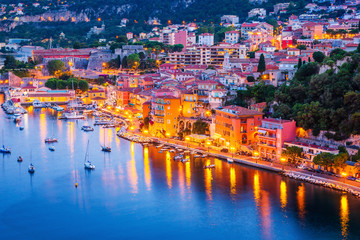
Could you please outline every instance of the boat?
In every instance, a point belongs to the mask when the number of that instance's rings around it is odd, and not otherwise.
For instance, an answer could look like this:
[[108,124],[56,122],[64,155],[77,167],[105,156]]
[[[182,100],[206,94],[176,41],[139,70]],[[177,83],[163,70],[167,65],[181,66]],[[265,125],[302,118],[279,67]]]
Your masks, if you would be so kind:
[[6,153],[4,154],[11,153],[11,148],[7,147],[5,147],[4,142],[4,131],[2,131],[2,137],[3,145],[0,149],[0,153]]
[[181,162],[185,162],[189,161],[189,158],[183,158],[182,157]]
[[33,174],[35,172],[35,168],[31,162],[28,168],[28,172],[31,174]]
[[21,120],[21,116],[14,116],[14,123],[19,123]]
[[156,148],[161,148],[165,145],[161,144],[159,145],[157,145]]
[[175,151],[176,150],[172,149],[168,151],[171,153],[174,153]]
[[215,168],[215,164],[209,164],[211,165],[207,165],[203,168],[207,169],[210,168]]
[[38,99],[36,99],[32,102],[33,108],[43,108],[44,106],[43,102],[42,104]]
[[178,155],[173,157],[174,161],[175,160],[181,161],[183,159],[183,155],[181,154]]
[[80,114],[76,111],[72,111],[70,112],[66,112],[62,113],[60,117],[58,118],[61,119],[84,119],[85,117],[84,115]]
[[90,162],[88,150],[89,146],[89,139],[88,141],[86,150],[85,159],[84,165],[85,169],[87,169],[91,170],[95,169],[95,165],[94,165]]
[[235,161],[231,158],[227,158],[227,160],[229,163],[233,163]]
[[192,157],[196,158],[200,158],[202,156],[200,154],[196,154]]
[[104,152],[111,152],[111,147],[107,146],[106,147],[105,136],[105,129],[104,131],[104,135],[103,133],[104,137],[104,145],[101,146],[101,150]]
[[92,126],[85,125],[83,126],[82,126],[81,130],[85,131],[86,132],[90,131],[94,131],[94,128],[90,127]]
[[55,146],[53,145],[49,147],[50,152],[51,151],[55,151]]
[[54,127],[54,123],[53,121],[52,130],[52,136],[45,139],[45,143],[53,143],[58,141],[55,137],[54,139],[53,132]]
[[17,158],[17,162],[22,162],[23,160],[24,159],[20,156]]
[[21,131],[24,130],[24,126],[20,126],[19,128]]
[[51,106],[51,108],[57,111],[64,111],[64,108],[60,106],[59,106],[56,104],[55,104]]
[[205,158],[209,155],[205,154],[204,154],[200,157]]

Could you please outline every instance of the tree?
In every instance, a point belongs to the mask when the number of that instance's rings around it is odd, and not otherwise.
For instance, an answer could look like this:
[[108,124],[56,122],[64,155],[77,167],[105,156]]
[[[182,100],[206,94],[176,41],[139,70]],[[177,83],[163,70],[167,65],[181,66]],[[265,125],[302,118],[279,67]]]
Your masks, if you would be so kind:
[[302,61],[300,57],[298,60],[298,63],[297,68],[300,69],[302,65]]
[[334,155],[330,153],[323,152],[314,157],[313,162],[317,165],[325,167],[332,167],[334,162],[333,161]]
[[6,56],[5,59],[4,64],[4,68],[7,69],[13,69],[17,68],[17,62],[14,56]]
[[313,54],[313,58],[316,62],[321,63],[322,63],[325,57],[324,53],[320,51],[315,52]]
[[306,50],[307,46],[306,48],[306,45],[297,45],[296,48],[300,50]]
[[199,119],[194,123],[193,128],[193,133],[198,134],[205,134],[209,129],[209,124],[206,122],[205,122],[200,119]]
[[265,59],[263,54],[261,54],[260,57],[258,65],[257,72],[263,73],[266,69]]
[[135,66],[135,68],[139,65],[140,61],[139,55],[135,53],[130,55],[127,58],[127,63],[129,68],[134,68]]
[[250,82],[255,82],[255,78],[252,76],[247,76],[247,81]]
[[56,90],[57,83],[56,85],[57,79],[55,78],[52,78],[48,79],[45,83],[45,87],[47,87],[54,90],[55,88]]
[[122,62],[122,68],[124,68],[124,69],[128,68],[127,57],[128,56],[124,56]]
[[50,75],[54,75],[57,71],[61,71],[65,68],[65,64],[60,60],[52,60],[48,62],[47,67],[48,70]]
[[173,46],[173,50],[176,52],[181,52],[183,50],[184,46],[183,44],[176,44]]
[[83,92],[85,92],[89,89],[89,85],[87,81],[85,80],[80,80],[79,83],[79,89]]
[[333,159],[334,165],[334,167],[344,169],[346,166],[347,165],[346,162],[347,161],[349,157],[348,153],[341,153],[337,154]]
[[282,154],[285,158],[287,158],[289,163],[295,165],[296,165],[301,161],[300,157],[302,156],[303,149],[299,147],[295,146],[290,146],[285,149]]

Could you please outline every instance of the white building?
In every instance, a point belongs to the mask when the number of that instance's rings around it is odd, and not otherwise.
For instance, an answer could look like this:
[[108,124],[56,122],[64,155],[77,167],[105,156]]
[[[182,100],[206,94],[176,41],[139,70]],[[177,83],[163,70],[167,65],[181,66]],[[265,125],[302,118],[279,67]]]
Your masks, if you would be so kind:
[[221,17],[221,23],[229,23],[235,25],[235,24],[239,24],[239,17],[235,15],[225,15]]
[[263,8],[255,8],[253,9],[248,12],[248,16],[249,18],[259,16],[257,17],[264,18],[266,15],[266,10]]
[[198,44],[203,45],[210,46],[214,45],[214,35],[210,33],[204,33],[199,35]]
[[238,31],[232,30],[234,31],[229,31],[225,33],[225,41],[226,43],[235,44],[239,42],[240,36],[240,32]]

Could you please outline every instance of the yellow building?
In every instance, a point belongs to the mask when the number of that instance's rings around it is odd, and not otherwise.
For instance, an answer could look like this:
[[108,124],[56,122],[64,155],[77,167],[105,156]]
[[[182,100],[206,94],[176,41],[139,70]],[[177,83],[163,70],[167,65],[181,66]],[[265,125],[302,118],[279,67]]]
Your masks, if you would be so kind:
[[84,98],[83,99],[84,104],[88,104],[95,103],[99,105],[103,105],[106,99],[106,94],[104,90],[89,90],[87,93],[86,97]]
[[181,108],[180,107],[180,98],[169,96],[164,96],[162,97],[157,97],[152,100],[152,114],[154,121],[154,123],[151,130],[153,134],[161,136],[167,136],[165,137],[175,136],[177,133],[178,120],[180,115]]
[[49,103],[66,103],[70,101],[75,95],[75,91],[67,90],[49,90],[45,91],[41,91],[31,92],[27,93],[27,96],[25,96],[25,101],[29,102],[33,102],[36,99],[40,101],[40,102]]

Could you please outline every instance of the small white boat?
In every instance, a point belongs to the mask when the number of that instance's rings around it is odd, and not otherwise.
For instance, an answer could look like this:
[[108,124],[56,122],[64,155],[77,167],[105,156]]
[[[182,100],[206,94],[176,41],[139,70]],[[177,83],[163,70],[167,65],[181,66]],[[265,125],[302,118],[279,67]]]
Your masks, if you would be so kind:
[[50,137],[45,139],[45,143],[53,143],[58,141],[56,138]]
[[24,126],[20,126],[19,128],[21,131],[24,130]]
[[100,149],[104,152],[111,152],[111,147],[103,146],[100,147],[103,149]]
[[70,111],[72,112],[66,112],[62,113],[60,117],[58,118],[61,119],[84,119],[85,117],[84,115],[80,114],[79,113],[75,111]]
[[0,148],[0,153],[11,153],[11,148],[6,147],[3,145],[4,146]]
[[36,99],[32,102],[33,108],[42,108],[46,106],[37,99]]
[[168,151],[171,153],[174,153],[175,151],[176,150],[172,149]]
[[95,165],[93,165],[90,161],[86,161],[84,164],[85,169],[95,169]]
[[184,162],[182,163],[187,162],[190,160],[188,158],[184,158],[180,160],[182,161],[180,162]]
[[205,154],[204,154],[200,157],[205,158],[209,155]]
[[51,151],[55,151],[55,146],[53,145],[49,147],[50,152]]
[[24,159],[20,156],[17,158],[17,162],[22,162],[23,160]]
[[92,126],[85,125],[83,126],[82,126],[81,130],[85,131],[86,132],[90,131],[94,131],[94,128],[90,127]]
[[35,168],[31,162],[28,168],[28,172],[31,174],[33,174],[35,172]]
[[51,108],[57,111],[64,111],[64,108],[59,106],[56,104],[55,104],[51,106]]
[[91,170],[95,169],[95,165],[94,165],[90,162],[88,150],[89,150],[89,139],[88,141],[85,155],[85,161],[84,165],[85,169],[89,169]]
[[159,145],[157,145],[156,148],[161,148],[165,145],[161,144]]
[[196,158],[200,158],[202,156],[198,154],[196,154],[192,157]]
[[207,169],[210,168],[215,168],[215,164],[209,164],[211,165],[207,165],[203,168]]
[[231,158],[227,158],[227,160],[229,163],[233,163],[235,161]]

